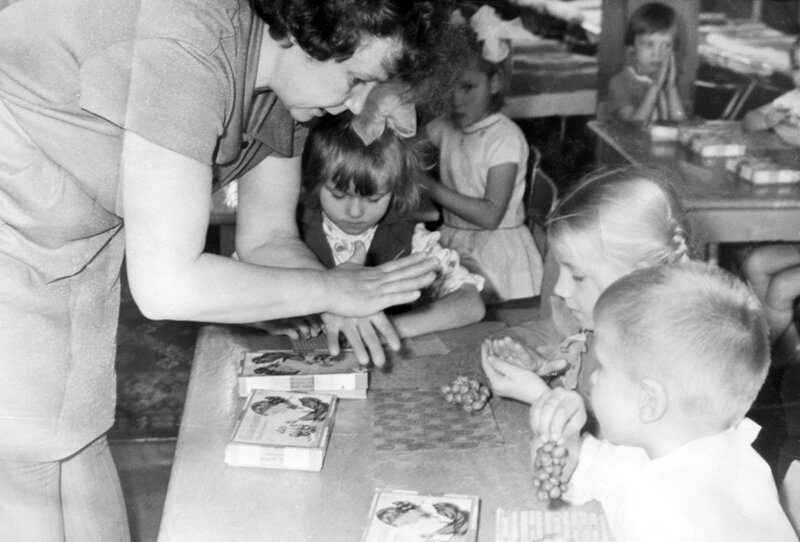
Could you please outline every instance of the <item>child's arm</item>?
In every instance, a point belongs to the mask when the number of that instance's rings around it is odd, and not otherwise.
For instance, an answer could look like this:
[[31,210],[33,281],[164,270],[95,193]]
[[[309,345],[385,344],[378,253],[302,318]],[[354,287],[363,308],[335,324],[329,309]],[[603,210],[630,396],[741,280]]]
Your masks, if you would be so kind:
[[667,115],[669,120],[674,121],[681,121],[685,119],[685,110],[677,86],[677,72],[674,52],[672,53],[667,64],[667,77],[664,89],[664,93],[666,97],[667,105]]
[[767,130],[774,127],[779,124],[788,117],[789,111],[785,109],[775,107],[772,103],[768,104],[748,112],[743,119],[743,126],[746,131],[758,131]]
[[430,193],[432,199],[451,212],[483,229],[492,230],[496,229],[506,212],[513,190],[518,170],[519,164],[510,162],[496,165],[489,169],[485,193],[481,198],[468,196],[451,189],[438,182],[428,178],[423,181],[423,185]]
[[534,402],[538,397],[549,390],[548,385],[534,372],[503,359],[492,351],[491,341],[487,340],[481,346],[481,360],[483,369],[494,392],[500,395],[518,400],[529,404]]
[[391,316],[390,319],[400,337],[411,337],[423,334],[464,326],[481,320],[485,313],[485,307],[477,288],[471,284],[465,284],[456,290],[427,304],[396,316]]
[[612,98],[612,102],[622,104],[618,107],[617,112],[618,116],[623,120],[647,126],[651,122],[655,110],[658,105],[659,100],[659,96],[664,88],[667,77],[669,62],[664,61],[656,78],[648,87],[644,97],[639,104],[631,103],[630,98],[624,95],[626,92],[621,85],[618,89],[615,85],[611,85],[609,90]]

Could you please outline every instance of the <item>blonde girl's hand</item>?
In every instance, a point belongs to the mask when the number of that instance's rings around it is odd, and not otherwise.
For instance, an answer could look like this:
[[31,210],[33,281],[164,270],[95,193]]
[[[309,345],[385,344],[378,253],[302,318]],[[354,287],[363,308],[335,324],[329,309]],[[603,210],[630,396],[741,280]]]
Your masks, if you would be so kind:
[[543,393],[548,390],[547,384],[533,372],[511,363],[492,353],[491,340],[487,340],[481,346],[481,359],[482,367],[493,391],[499,395],[530,404]]
[[506,336],[491,339],[491,350],[497,356],[509,362],[533,371],[540,377],[545,377],[557,372],[562,371],[567,368],[568,364],[567,360],[563,358],[548,358],[543,355],[523,342],[519,341],[512,337]]
[[562,388],[555,388],[542,394],[532,403],[530,413],[530,425],[533,432],[543,441],[573,440],[580,437],[580,432],[587,420],[586,409],[582,397],[576,392]]

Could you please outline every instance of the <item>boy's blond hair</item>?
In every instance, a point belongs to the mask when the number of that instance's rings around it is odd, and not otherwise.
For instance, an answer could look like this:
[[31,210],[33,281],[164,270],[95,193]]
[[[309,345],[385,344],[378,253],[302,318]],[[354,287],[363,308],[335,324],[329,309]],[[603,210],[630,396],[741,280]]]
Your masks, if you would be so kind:
[[760,303],[744,282],[718,267],[698,262],[688,262],[638,270],[620,279],[607,288],[598,300],[595,310],[597,329],[616,334],[617,356],[633,379],[652,378],[667,388],[670,401],[677,400],[684,411],[727,427],[743,418],[750,407],[763,383],[770,363],[768,328]]

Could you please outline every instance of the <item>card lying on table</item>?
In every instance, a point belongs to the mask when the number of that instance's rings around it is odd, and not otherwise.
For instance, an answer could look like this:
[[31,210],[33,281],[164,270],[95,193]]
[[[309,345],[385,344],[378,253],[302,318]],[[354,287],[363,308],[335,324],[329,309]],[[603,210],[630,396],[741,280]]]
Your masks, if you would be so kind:
[[266,389],[288,391],[311,391],[334,394],[341,398],[365,398],[369,382],[369,373],[358,362],[352,351],[342,351],[338,356],[332,356],[328,351],[320,350],[305,351],[285,350],[257,350],[243,353],[238,380],[238,388],[240,396],[247,396],[255,389]]
[[498,509],[496,515],[496,542],[523,542],[558,537],[571,541],[590,542],[614,542],[603,513],[599,511],[588,511],[569,508],[559,510],[510,510]]
[[301,393],[264,390],[254,390],[250,395],[237,421],[231,438],[225,449],[225,463],[236,466],[319,471],[322,467],[333,425],[338,398],[333,395],[314,393]]
[[379,490],[375,492],[362,542],[413,542],[417,541],[436,542],[477,542],[477,536],[479,509],[479,498],[475,496],[444,494],[423,494],[414,491],[392,490]]

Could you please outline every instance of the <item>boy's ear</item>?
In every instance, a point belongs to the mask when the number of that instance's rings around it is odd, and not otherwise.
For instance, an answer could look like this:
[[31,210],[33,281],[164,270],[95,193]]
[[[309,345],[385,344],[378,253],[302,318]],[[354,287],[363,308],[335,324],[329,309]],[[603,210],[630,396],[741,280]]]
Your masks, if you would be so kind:
[[641,423],[652,423],[657,421],[663,417],[667,409],[667,389],[659,382],[649,378],[645,378],[640,381],[639,402],[639,419]]
[[502,90],[502,84],[499,73],[495,73],[495,74],[491,76],[489,83],[490,87],[489,88],[491,94],[496,94]]

